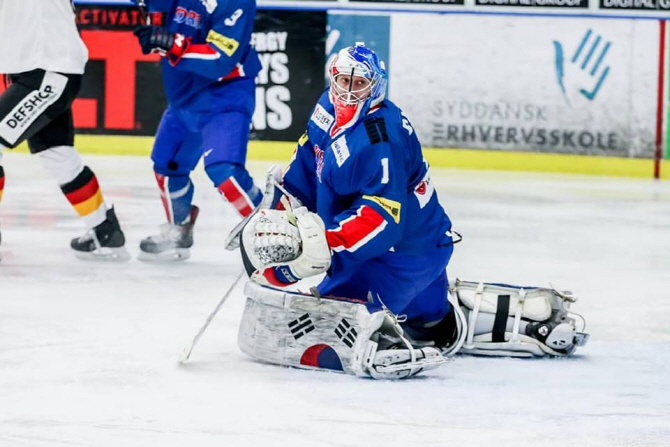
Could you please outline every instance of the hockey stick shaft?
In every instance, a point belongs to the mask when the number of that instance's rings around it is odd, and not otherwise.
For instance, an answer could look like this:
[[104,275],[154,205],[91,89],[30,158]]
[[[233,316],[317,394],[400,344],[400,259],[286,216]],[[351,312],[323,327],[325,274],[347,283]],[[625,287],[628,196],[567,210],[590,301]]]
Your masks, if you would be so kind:
[[233,290],[244,274],[244,268],[238,275],[227,291],[207,318],[205,322],[193,339],[189,346],[184,349],[179,359],[179,363],[185,363],[189,358],[195,346],[212,321],[215,316],[226,301]]
[[137,6],[138,6],[139,11],[141,20],[143,21],[145,25],[151,25],[151,17],[147,10],[146,1],[144,0],[138,0]]

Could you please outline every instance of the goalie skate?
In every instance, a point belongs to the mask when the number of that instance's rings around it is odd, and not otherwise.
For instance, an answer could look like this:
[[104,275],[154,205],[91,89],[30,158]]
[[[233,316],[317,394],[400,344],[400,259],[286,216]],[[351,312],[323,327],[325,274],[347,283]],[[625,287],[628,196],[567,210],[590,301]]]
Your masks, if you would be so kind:
[[77,258],[85,260],[118,261],[128,261],[130,257],[125,247],[125,237],[121,230],[113,208],[107,210],[106,220],[86,233],[82,236],[71,240],[71,247],[75,252]]
[[138,260],[149,262],[170,262],[186,260],[190,257],[190,249],[193,244],[193,228],[199,213],[198,207],[192,205],[190,214],[186,221],[181,224],[175,224],[167,223],[162,226],[160,234],[143,239],[140,244],[140,253],[138,256]]
[[372,378],[377,379],[393,380],[413,377],[419,373],[433,369],[450,360],[444,357],[439,350],[433,347],[419,347],[404,337],[399,326],[389,326],[388,321],[382,326],[386,326],[386,331],[391,330],[395,335],[380,333],[373,334],[367,346],[366,361],[366,371]]

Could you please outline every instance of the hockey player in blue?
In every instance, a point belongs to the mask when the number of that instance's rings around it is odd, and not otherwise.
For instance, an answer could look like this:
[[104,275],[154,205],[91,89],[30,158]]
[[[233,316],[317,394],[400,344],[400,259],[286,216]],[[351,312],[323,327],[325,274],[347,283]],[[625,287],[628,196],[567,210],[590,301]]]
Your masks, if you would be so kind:
[[[576,332],[575,319],[570,316],[569,304],[575,300],[570,293],[541,288],[455,281],[450,288],[446,272],[455,242],[450,220],[438,200],[416,133],[402,111],[385,97],[387,73],[376,54],[361,44],[340,50],[329,68],[330,86],[317,103],[292,160],[281,176],[270,175],[262,205],[246,224],[239,239],[244,265],[254,284],[245,286],[246,303],[237,340],[243,352],[262,360],[283,365],[343,371],[365,377],[388,379],[411,377],[441,364],[445,357],[460,352],[481,355],[532,357],[569,355],[588,340],[588,335]],[[325,277],[309,294],[284,291],[288,285],[325,272]],[[283,194],[277,202],[277,189]]]
[[162,71],[168,105],[160,122],[151,157],[168,221],[160,235],[142,239],[140,260],[181,260],[189,257],[189,249],[193,243],[193,227],[199,210],[192,202],[194,188],[189,176],[202,156],[207,175],[221,194],[243,217],[249,215],[260,202],[262,195],[245,168],[246,155],[250,125],[255,105],[255,78],[261,67],[257,53],[250,44],[256,9],[255,0],[146,0],[149,11],[165,12],[165,27],[143,25],[134,30],[144,54],[156,51],[162,55]]
[[[449,312],[447,266],[453,250],[451,222],[438,200],[416,133],[400,109],[385,97],[387,81],[385,69],[375,53],[363,45],[342,49],[330,67],[330,86],[319,99],[290,164],[283,173],[282,186],[323,221],[328,249],[333,254],[327,274],[318,287],[319,294],[367,300],[369,293],[378,305],[384,305],[395,314],[407,316],[406,327],[415,329],[413,335],[421,338],[433,326],[439,324]],[[292,265],[278,265],[259,272],[267,284],[280,287],[298,281],[302,276],[318,273]]]

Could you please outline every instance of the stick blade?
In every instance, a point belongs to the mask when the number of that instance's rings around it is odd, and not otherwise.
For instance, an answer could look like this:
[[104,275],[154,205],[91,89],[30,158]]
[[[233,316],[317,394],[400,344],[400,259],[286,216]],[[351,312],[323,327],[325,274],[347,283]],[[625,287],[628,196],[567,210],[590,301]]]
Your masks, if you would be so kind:
[[180,364],[185,364],[189,359],[192,351],[192,347],[186,347],[182,352],[178,360],[179,365]]

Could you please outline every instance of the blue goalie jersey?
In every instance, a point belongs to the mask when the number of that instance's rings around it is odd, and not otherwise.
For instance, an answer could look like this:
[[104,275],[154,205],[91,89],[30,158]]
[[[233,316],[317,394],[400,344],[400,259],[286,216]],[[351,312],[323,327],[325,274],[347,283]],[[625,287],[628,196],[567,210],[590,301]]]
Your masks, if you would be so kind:
[[[327,240],[333,254],[331,267],[326,278],[319,287],[320,293],[366,299],[369,291],[382,297],[390,295],[394,284],[402,284],[409,301],[443,274],[452,252],[451,222],[438,200],[418,138],[409,121],[395,104],[387,99],[348,129],[336,128],[334,108],[326,91],[321,97],[312,114],[306,132],[300,139],[292,160],[283,175],[284,186],[309,208],[325,221]],[[403,306],[397,305],[393,311],[400,312]]]

